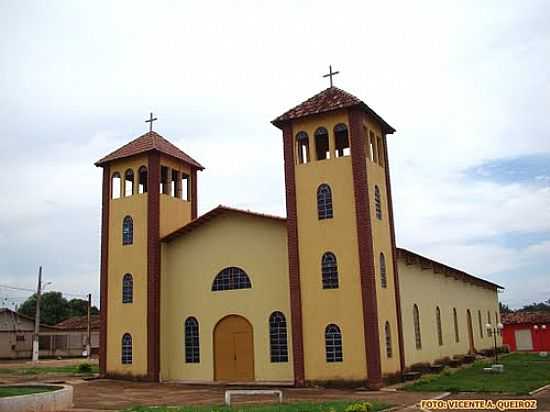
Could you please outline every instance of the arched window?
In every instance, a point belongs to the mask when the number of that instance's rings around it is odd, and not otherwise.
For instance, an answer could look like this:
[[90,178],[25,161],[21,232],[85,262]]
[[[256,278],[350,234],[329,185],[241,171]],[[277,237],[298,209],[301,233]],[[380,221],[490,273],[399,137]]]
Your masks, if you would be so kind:
[[133,170],[129,169],[125,172],[124,187],[124,195],[125,197],[132,196],[134,191],[134,174]]
[[[488,324],[492,325],[491,319],[491,315],[489,310],[487,313]],[[492,330],[490,327],[487,331],[487,335],[488,337],[492,337]]]
[[342,337],[340,329],[337,325],[333,324],[329,324],[325,330],[325,338],[326,360],[328,362],[343,362]]
[[140,194],[147,193],[148,185],[148,181],[147,183],[148,177],[147,169],[145,166],[141,166],[138,171],[139,180],[138,187],[138,193]]
[[483,325],[481,312],[482,311],[478,310],[478,314],[479,332],[481,338],[485,337],[484,336],[483,331]]
[[323,254],[321,263],[322,275],[322,283],[323,289],[331,289],[339,287],[338,273],[337,262],[335,255],[331,252],[327,252]]
[[122,338],[121,349],[121,360],[122,364],[132,364],[133,359],[132,358],[132,338],[130,334],[129,333],[125,333]]
[[416,349],[419,350],[422,348],[421,333],[420,325],[419,312],[418,306],[415,303],[413,306],[413,317],[414,331],[415,337]]
[[327,129],[323,127],[319,127],[314,133],[317,159],[318,160],[330,159],[329,137]]
[[288,362],[287,328],[285,316],[281,312],[277,311],[272,313],[269,319],[270,342],[271,362],[275,363],[278,362]]
[[391,332],[390,325],[388,321],[386,321],[385,326],[385,336],[386,354],[387,358],[392,358],[392,347]]
[[456,308],[453,308],[453,317],[455,336],[455,342],[459,342],[460,339],[459,334],[459,330],[457,313]]
[[371,131],[369,131],[369,150],[370,160],[374,162],[378,162],[376,143],[374,133]]
[[386,267],[385,257],[383,253],[380,253],[379,261],[380,265],[380,271],[381,287],[383,288],[387,288],[387,284]]
[[128,273],[123,276],[122,283],[122,303],[132,303],[133,301],[133,278],[131,274]]
[[438,307],[436,307],[436,322],[437,330],[438,342],[439,346],[442,346],[443,344],[443,337],[442,330],[441,315],[440,308]]
[[227,267],[218,273],[214,280],[212,287],[212,291],[218,291],[238,289],[242,289],[251,288],[251,283],[249,278],[247,274],[241,269],[237,267]]
[[111,181],[111,197],[112,199],[116,199],[120,198],[121,194],[121,178],[119,173],[115,172],[112,176]]
[[133,244],[133,219],[129,216],[125,216],[123,220],[122,234],[123,244],[124,245],[129,245]]
[[349,141],[348,130],[346,125],[341,123],[335,126],[334,131],[335,141],[336,157],[350,156],[350,146]]
[[200,363],[200,355],[199,332],[199,325],[197,320],[193,317],[188,317],[185,322],[185,363]]
[[379,220],[383,219],[382,218],[382,214],[381,195],[380,190],[378,186],[375,186],[375,206],[376,218]]
[[310,162],[309,145],[309,139],[307,133],[300,131],[296,136],[297,153],[298,163],[301,164]]
[[317,192],[318,220],[333,218],[332,198],[331,189],[329,185],[325,184],[322,184],[318,187]]

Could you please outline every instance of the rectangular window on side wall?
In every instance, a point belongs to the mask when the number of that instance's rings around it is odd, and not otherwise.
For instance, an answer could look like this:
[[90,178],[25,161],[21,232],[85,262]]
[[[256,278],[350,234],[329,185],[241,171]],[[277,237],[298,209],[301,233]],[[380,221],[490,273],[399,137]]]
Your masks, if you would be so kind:
[[377,143],[378,161],[379,165],[383,167],[384,165],[384,157],[383,142],[382,140],[378,135],[376,139]]
[[189,201],[190,199],[191,183],[190,176],[184,173],[182,173],[181,178],[181,199],[186,200],[184,201]]
[[171,174],[170,191],[170,195],[173,197],[181,197],[179,196],[180,188],[179,190],[180,185],[179,172],[176,170],[172,169]]
[[369,140],[370,156],[370,160],[374,162],[377,162],[377,150],[374,133],[371,131],[369,131]]

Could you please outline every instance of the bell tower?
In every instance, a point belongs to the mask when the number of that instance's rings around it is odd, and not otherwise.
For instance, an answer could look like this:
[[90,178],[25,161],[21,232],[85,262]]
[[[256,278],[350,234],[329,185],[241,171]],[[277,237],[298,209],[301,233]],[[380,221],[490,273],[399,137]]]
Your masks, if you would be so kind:
[[295,384],[302,385],[307,381],[328,381],[336,379],[352,381],[366,381],[371,388],[380,388],[383,375],[399,373],[403,368],[401,322],[390,180],[386,136],[396,131],[360,99],[332,85],[332,69],[331,86],[275,119],[272,123],[283,131],[291,309]]
[[103,376],[121,376],[150,381],[158,381],[160,360],[159,346],[160,318],[160,238],[196,218],[197,214],[197,171],[204,169],[200,164],[154,131],[150,131],[102,158],[94,164],[103,169],[100,285],[101,305],[100,369]]

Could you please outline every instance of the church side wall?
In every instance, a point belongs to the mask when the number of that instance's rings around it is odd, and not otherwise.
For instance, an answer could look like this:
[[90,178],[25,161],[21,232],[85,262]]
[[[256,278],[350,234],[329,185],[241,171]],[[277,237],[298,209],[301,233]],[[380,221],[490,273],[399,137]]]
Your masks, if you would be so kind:
[[[321,160],[314,160],[306,164],[297,164],[295,169],[298,228],[304,352],[305,379],[309,381],[324,380],[364,380],[367,376],[361,288],[352,165],[351,156]],[[316,152],[314,135],[316,128],[323,125],[329,132],[330,153],[334,153],[333,129],[339,122],[349,126],[348,113],[342,111],[295,120],[293,124],[293,135],[305,130],[309,137],[310,153],[313,160]],[[327,362],[325,351],[325,328],[330,324],[338,325],[342,334],[343,362]],[[339,281],[339,289],[322,289],[321,256],[328,251],[333,252],[337,258]],[[332,219],[318,220],[316,190],[322,182],[331,186],[334,215]]]
[[[107,325],[107,363],[106,368],[108,374],[143,376],[147,374],[147,225],[147,210],[148,194],[146,193],[110,200],[108,268],[108,302]],[[125,171],[129,168],[133,169],[135,176],[140,166],[147,166],[147,160],[144,156],[111,163],[111,177],[116,171],[123,177]],[[121,364],[121,341],[124,333],[130,333],[132,337],[133,355],[133,364]],[[133,276],[134,288],[133,304],[122,304],[122,279],[125,273],[129,273]],[[122,221],[127,214],[133,218],[133,245],[122,246]]]
[[[466,354],[470,348],[468,331],[467,310],[471,312],[474,346],[476,350],[492,348],[494,344],[493,337],[488,335],[485,327],[488,311],[491,315],[491,321],[494,325],[495,315],[499,313],[498,304],[498,298],[496,290],[481,287],[437,273],[430,269],[422,270],[419,264],[407,264],[403,259],[399,259],[398,264],[406,366],[421,362],[432,362],[440,358]],[[420,321],[421,337],[421,349],[416,348],[413,314],[413,304],[418,305]],[[436,306],[440,308],[443,341],[443,345],[439,346],[436,319]],[[459,333],[459,342],[456,342],[453,315],[453,307],[457,310]],[[482,318],[483,339],[480,332],[478,314],[480,310]],[[502,339],[499,335],[497,339],[498,346],[502,345]]]
[[[284,222],[251,216],[245,216],[226,212],[192,231],[162,244],[161,287],[161,379],[203,382],[214,381],[214,356],[213,335],[216,323],[227,315],[236,314],[244,317],[252,324],[254,349],[254,373],[256,381],[293,381],[291,319],[290,312],[286,226]],[[268,317],[275,311],[281,311],[286,318],[289,355],[288,362],[272,363],[270,357]],[[223,269],[230,266],[241,267],[250,277],[252,288],[212,292],[212,284],[216,275]],[[200,363],[185,363],[184,323],[188,316],[194,316],[199,322],[200,346]]]

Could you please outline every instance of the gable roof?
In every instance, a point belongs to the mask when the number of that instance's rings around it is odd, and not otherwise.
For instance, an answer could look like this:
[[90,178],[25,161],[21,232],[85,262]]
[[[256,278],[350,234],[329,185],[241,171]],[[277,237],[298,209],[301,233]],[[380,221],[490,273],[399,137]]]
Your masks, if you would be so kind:
[[519,312],[505,313],[501,314],[502,323],[505,324],[534,323],[549,324],[550,327],[550,312],[538,311],[540,312],[518,311]]
[[[56,324],[55,327],[60,329],[67,330],[80,330],[87,329],[87,316],[78,316],[76,317],[69,318]],[[101,323],[100,314],[96,315],[91,315],[90,318],[91,330],[99,330]]]
[[183,161],[191,166],[200,170],[205,169],[202,165],[188,155],[156,132],[152,131],[137,138],[109,154],[96,162],[95,165],[99,167],[111,161],[128,157],[138,154],[145,153],[151,151],[156,151],[174,157]]
[[308,116],[345,108],[353,107],[357,106],[372,116],[380,122],[384,132],[390,134],[396,130],[385,121],[365,103],[361,100],[353,95],[343,90],[336,87],[329,87],[284,113],[272,121],[272,124],[280,128],[284,123],[292,120]]
[[397,254],[397,258],[402,258],[408,264],[419,264],[422,270],[428,269],[432,269],[434,273],[452,277],[456,279],[493,290],[504,289],[502,286],[469,274],[465,272],[446,265],[432,259],[427,258],[409,250],[401,248],[396,248]]
[[198,227],[206,223],[212,219],[222,214],[229,213],[235,213],[248,216],[253,216],[282,222],[286,222],[287,218],[272,215],[254,212],[247,210],[239,209],[220,205],[178,229],[161,238],[161,241],[169,241],[175,238],[192,231]]

